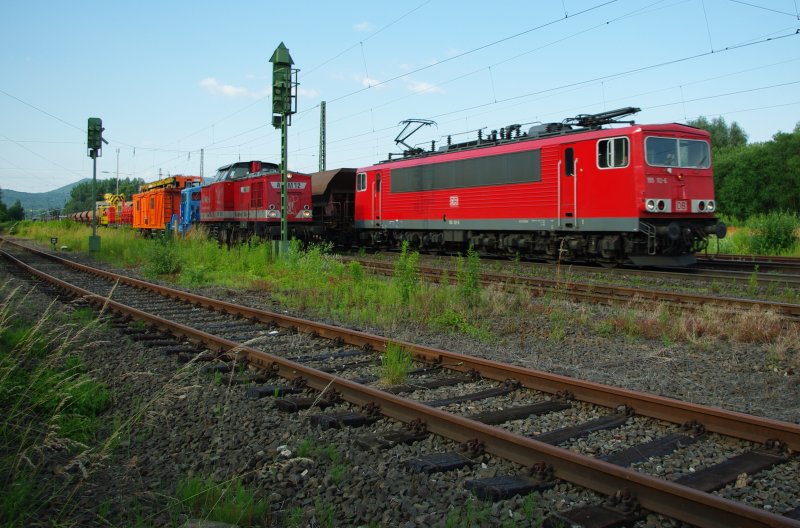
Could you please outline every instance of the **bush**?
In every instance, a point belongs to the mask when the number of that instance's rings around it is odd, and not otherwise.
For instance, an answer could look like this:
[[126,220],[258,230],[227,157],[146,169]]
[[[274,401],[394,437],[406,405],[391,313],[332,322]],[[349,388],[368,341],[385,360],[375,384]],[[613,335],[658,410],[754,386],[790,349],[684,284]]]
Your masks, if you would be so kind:
[[143,273],[148,276],[166,275],[177,273],[181,268],[181,260],[179,251],[174,242],[166,237],[162,237],[157,239],[147,247],[146,256],[146,262],[143,267]]
[[795,213],[781,212],[772,212],[765,215],[757,215],[748,219],[747,226],[751,232],[749,242],[751,252],[755,254],[778,254],[791,250],[797,239],[795,232],[800,226],[800,219]]
[[401,253],[395,265],[394,276],[396,282],[400,290],[403,303],[407,305],[410,301],[412,293],[417,289],[419,282],[419,254],[415,251],[409,252],[409,245],[408,241],[402,241]]

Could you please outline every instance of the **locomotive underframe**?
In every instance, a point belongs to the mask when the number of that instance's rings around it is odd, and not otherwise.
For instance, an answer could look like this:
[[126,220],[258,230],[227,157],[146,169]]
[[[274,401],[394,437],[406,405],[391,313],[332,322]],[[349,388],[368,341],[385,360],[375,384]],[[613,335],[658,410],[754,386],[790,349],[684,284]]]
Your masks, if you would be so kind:
[[483,255],[515,257],[553,261],[588,261],[612,265],[623,264],[646,265],[686,265],[694,262],[694,252],[707,250],[710,234],[715,234],[721,238],[725,236],[725,226],[714,219],[670,220],[653,220],[639,221],[639,229],[631,232],[586,231],[572,230],[541,230],[523,231],[370,229],[359,230],[359,244],[368,246],[397,248],[406,240],[413,249],[432,252],[459,252],[463,254],[471,246]]
[[[280,222],[261,222],[231,221],[229,222],[204,222],[200,224],[207,227],[210,238],[217,240],[220,244],[231,245],[249,241],[254,238],[260,240],[277,240],[281,239]],[[313,226],[309,223],[298,224],[289,222],[288,227],[288,235],[290,239],[294,238],[306,242],[309,238]]]

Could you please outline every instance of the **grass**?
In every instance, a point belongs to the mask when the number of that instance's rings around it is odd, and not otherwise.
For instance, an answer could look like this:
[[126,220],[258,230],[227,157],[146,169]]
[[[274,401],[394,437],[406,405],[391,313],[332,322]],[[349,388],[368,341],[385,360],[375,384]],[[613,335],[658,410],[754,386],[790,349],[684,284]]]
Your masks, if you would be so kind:
[[270,505],[265,501],[257,499],[253,491],[246,488],[238,478],[219,483],[210,478],[196,477],[191,477],[182,481],[177,485],[175,495],[176,501],[173,506],[172,518],[176,518],[181,513],[187,514],[193,518],[200,518],[205,520],[222,522],[244,527],[259,526],[267,526],[267,517],[270,511]]
[[[452,287],[421,282],[418,273],[418,255],[405,245],[392,280],[367,275],[358,263],[343,264],[334,256],[329,255],[327,246],[314,246],[303,252],[295,242],[286,258],[275,258],[269,244],[260,244],[255,241],[228,249],[209,241],[202,230],[193,231],[186,239],[160,241],[143,239],[124,229],[102,229],[103,243],[97,256],[116,265],[127,265],[135,261],[148,272],[187,286],[218,286],[269,290],[277,301],[292,309],[305,310],[329,315],[348,323],[373,325],[391,329],[399,324],[421,325],[436,330],[463,332],[475,338],[488,341],[495,338],[486,322],[497,319],[520,308],[527,308],[524,296],[509,303],[509,295],[480,287],[478,280],[480,263],[474,251],[469,251],[465,258],[455,258],[456,285]],[[18,227],[19,235],[32,237],[47,245],[51,236],[59,236],[60,243],[81,247],[89,236],[90,228],[67,222],[22,222]],[[732,238],[746,231],[737,229]],[[558,339],[561,333],[556,331],[553,336]],[[637,334],[632,328],[628,334]]]
[[709,252],[716,252],[718,244],[720,253],[735,254],[757,254],[773,256],[781,256],[800,257],[800,218],[797,214],[775,212],[765,215],[757,215],[742,222],[734,220],[724,219],[728,223],[729,233],[725,238],[719,240],[712,236],[709,245]]
[[[269,292],[274,300],[288,309],[333,318],[346,324],[377,327],[389,331],[400,326],[415,326],[432,330],[465,334],[483,342],[496,341],[503,331],[490,325],[521,312],[539,311],[549,313],[546,338],[555,344],[568,338],[567,330],[574,322],[567,315],[575,310],[560,307],[563,302],[557,294],[547,293],[534,304],[528,291],[506,292],[503,287],[482,287],[478,281],[481,263],[473,250],[465,256],[454,258],[455,284],[432,284],[419,279],[419,255],[404,245],[393,277],[388,279],[367,274],[359,263],[344,264],[323,245],[302,249],[295,241],[287,255],[279,258],[272,254],[270,245],[254,241],[228,249],[208,240],[202,230],[194,231],[185,239],[159,241],[137,238],[128,230],[102,230],[103,242],[98,257],[118,265],[127,265],[136,259],[146,272],[185,286],[216,286],[264,290]],[[736,314],[744,321],[735,327],[729,324],[730,316],[700,311],[665,317],[668,310],[660,306],[648,311],[633,305],[629,308],[614,309],[614,315],[586,323],[602,336],[620,334],[629,339],[657,339],[663,343],[686,342],[708,346],[710,337],[762,343],[764,339],[773,339],[791,329],[772,326],[761,332],[747,321],[747,314]],[[60,222],[51,223],[23,223],[18,226],[20,235],[34,237],[47,245],[50,236],[58,236],[60,241],[77,240],[80,244],[89,234],[88,228]],[[724,240],[734,241],[747,231],[740,229]],[[570,270],[559,268],[555,273],[562,280]],[[757,288],[757,273],[750,280],[751,288]]]
[[[388,279],[366,274],[359,263],[344,264],[323,245],[302,250],[295,241],[287,255],[279,258],[272,254],[270,245],[254,241],[227,249],[209,241],[202,230],[194,231],[185,239],[159,241],[142,239],[123,229],[102,229],[103,243],[97,256],[116,265],[127,265],[135,261],[147,272],[186,286],[215,286],[268,290],[274,300],[289,309],[336,319],[346,324],[372,326],[389,331],[400,326],[414,326],[440,332],[462,333],[484,342],[496,341],[495,329],[489,325],[520,312],[549,312],[547,339],[555,343],[568,339],[568,328],[581,323],[570,308],[554,308],[561,300],[549,293],[541,297],[538,304],[530,301],[530,292],[505,293],[502,288],[482,287],[478,280],[481,263],[472,249],[465,257],[454,257],[455,284],[430,284],[419,279],[419,255],[404,244],[392,278]],[[615,310],[615,315],[587,323],[602,336],[618,333],[630,339],[658,339],[664,342],[699,342],[700,337],[761,342],[768,337],[773,339],[789,329],[770,326],[764,332],[752,327],[745,312],[736,315],[744,321],[735,327],[725,323],[729,316],[701,311],[713,324],[694,317],[691,312],[664,319],[665,307],[645,311],[633,306]],[[58,236],[60,242],[81,246],[91,229],[66,222],[40,223],[22,222],[17,228],[20,235],[34,238],[47,245],[51,236]],[[748,283],[751,289],[759,288],[755,272]],[[729,239],[734,240],[747,230],[739,229]],[[714,330],[715,325],[726,330]]]
[[395,343],[390,343],[387,347],[386,352],[381,357],[382,380],[388,385],[394,385],[403,383],[407,378],[409,372],[413,364],[411,353]]
[[21,301],[16,291],[7,293],[0,306],[0,405],[4,410],[0,424],[0,505],[0,518],[7,527],[27,526],[49,507],[55,483],[47,482],[53,477],[44,473],[47,457],[43,455],[51,446],[63,446],[70,458],[84,453],[102,439],[103,423],[100,417],[110,406],[110,394],[106,386],[89,377],[85,364],[73,352],[84,334],[86,313],[82,312],[66,318],[56,313],[52,306],[35,321],[30,322],[18,315]]

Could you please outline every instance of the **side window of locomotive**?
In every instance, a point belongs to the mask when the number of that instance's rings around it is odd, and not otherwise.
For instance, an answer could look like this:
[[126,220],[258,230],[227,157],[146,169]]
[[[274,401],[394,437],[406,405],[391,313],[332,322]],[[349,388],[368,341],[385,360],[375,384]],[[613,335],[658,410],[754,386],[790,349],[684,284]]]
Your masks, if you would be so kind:
[[366,173],[358,173],[357,176],[357,186],[356,190],[358,191],[362,191],[366,190]]
[[376,177],[376,185],[375,192],[380,193],[381,189],[381,179],[380,174],[377,174]]
[[570,147],[565,150],[564,158],[565,168],[565,176],[573,176],[575,168],[574,157],[574,150]]
[[597,157],[598,167],[602,169],[609,168],[615,168],[626,167],[629,162],[629,142],[627,137],[622,137],[618,138],[614,138],[598,141],[597,145],[598,147]]

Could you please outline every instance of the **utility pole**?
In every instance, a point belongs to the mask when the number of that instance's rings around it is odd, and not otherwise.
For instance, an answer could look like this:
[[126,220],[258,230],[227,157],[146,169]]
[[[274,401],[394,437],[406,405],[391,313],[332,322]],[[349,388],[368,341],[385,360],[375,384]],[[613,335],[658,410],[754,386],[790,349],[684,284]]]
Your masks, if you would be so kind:
[[320,136],[319,159],[319,171],[326,171],[326,102],[321,100],[320,109]]
[[108,143],[101,137],[104,130],[101,118],[89,117],[87,125],[87,155],[92,158],[93,162],[92,195],[92,234],[89,238],[89,251],[100,251],[100,237],[96,235],[97,221],[96,212],[97,207],[96,202],[96,159],[102,155],[102,143]]
[[116,194],[119,195],[119,156],[120,150],[118,147],[116,150]]
[[272,120],[273,127],[281,129],[281,182],[280,186],[281,196],[280,224],[281,230],[281,237],[278,254],[286,255],[289,245],[288,238],[287,198],[288,176],[288,127],[291,123],[291,115],[297,111],[297,69],[292,69],[293,61],[286,46],[281,42],[274,52],[270,60],[273,65]]

